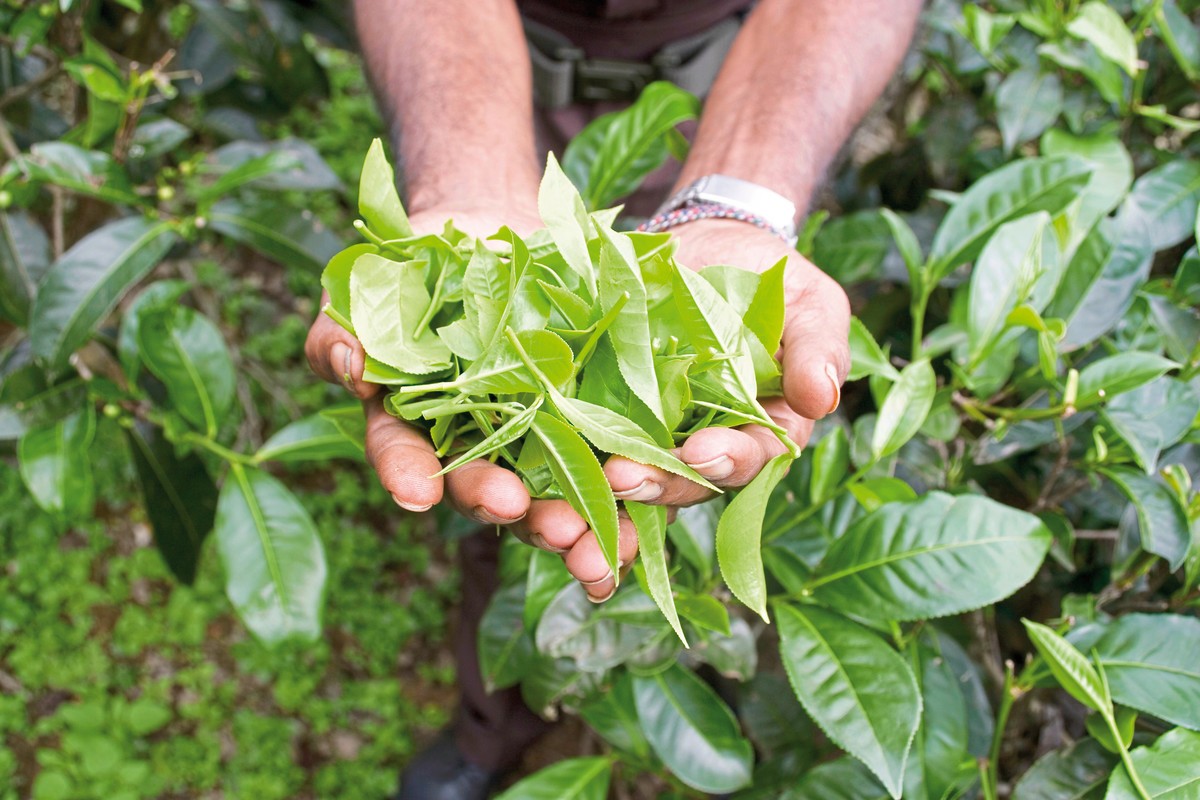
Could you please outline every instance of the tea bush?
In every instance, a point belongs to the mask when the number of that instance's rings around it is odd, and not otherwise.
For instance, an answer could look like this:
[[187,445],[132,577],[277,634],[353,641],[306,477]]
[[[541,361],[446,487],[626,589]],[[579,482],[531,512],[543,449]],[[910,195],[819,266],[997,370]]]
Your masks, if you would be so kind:
[[[924,29],[887,103],[866,125],[803,231],[798,248],[847,287],[858,315],[850,333],[854,365],[840,414],[824,422],[769,500],[761,534],[743,531],[750,570],[733,581],[717,547],[717,502],[684,511],[664,534],[673,601],[690,648],[682,648],[639,570],[606,605],[591,607],[555,557],[512,542],[500,564],[504,581],[481,630],[481,663],[492,686],[519,685],[529,705],[545,714],[578,713],[605,745],[524,779],[503,796],[603,797],[614,780],[661,798],[734,791],[736,797],[1185,797],[1200,778],[1200,673],[1194,661],[1200,576],[1200,333],[1197,237],[1200,46],[1195,1],[1000,0],[984,5],[938,0],[926,8]],[[295,654],[318,662],[345,630],[374,630],[381,598],[342,599],[347,576],[372,577],[373,537],[344,538],[343,513],[387,530],[396,510],[364,489],[339,504],[343,468],[362,480],[359,413],[305,375],[297,356],[322,265],[348,242],[363,119],[375,122],[345,54],[336,18],[313,5],[192,3],[172,9],[64,1],[3,9],[0,72],[2,358],[0,437],[6,444],[4,490],[23,514],[4,530],[12,584],[0,623],[0,677],[8,676],[0,767],[36,797],[83,797],[80,776],[104,776],[107,796],[144,796],[215,784],[214,739],[171,736],[191,724],[177,692],[204,681],[204,659],[182,671],[173,695],[120,659],[162,638],[146,626],[160,611],[141,599],[114,620],[106,610],[162,565],[112,550],[127,517],[148,524],[167,569],[196,591],[150,582],[195,648],[216,614],[216,580],[250,632]],[[562,158],[592,212],[641,179],[614,166],[668,157],[680,94],[659,88],[626,113],[599,119]],[[261,746],[221,760],[228,791],[261,797],[342,792],[347,772],[308,773],[288,766],[294,726],[232,707],[253,700],[217,685],[222,711],[205,724]],[[301,709],[315,732],[345,725],[342,711],[315,703],[312,675],[267,669],[280,710]],[[349,648],[378,677],[404,638],[391,632],[373,649]],[[749,574],[770,624],[749,615],[728,589]],[[438,626],[450,588],[430,586],[420,631]],[[645,157],[633,160],[590,143],[619,140]],[[395,695],[367,689],[350,704],[390,702]],[[332,85],[345,114],[317,110]],[[396,557],[429,557],[407,537]],[[56,581],[29,578],[41,563],[57,572]],[[211,528],[219,564],[201,557]],[[88,683],[97,672],[120,677],[107,687]],[[140,500],[120,487],[136,479]]]

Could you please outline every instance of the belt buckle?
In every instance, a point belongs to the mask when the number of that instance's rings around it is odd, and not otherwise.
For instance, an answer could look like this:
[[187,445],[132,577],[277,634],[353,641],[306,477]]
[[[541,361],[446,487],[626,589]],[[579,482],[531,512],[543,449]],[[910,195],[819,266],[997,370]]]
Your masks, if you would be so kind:
[[592,59],[577,62],[575,66],[575,96],[578,101],[589,102],[624,101],[634,100],[646,86],[655,79],[656,69],[653,65],[629,61],[606,59]]

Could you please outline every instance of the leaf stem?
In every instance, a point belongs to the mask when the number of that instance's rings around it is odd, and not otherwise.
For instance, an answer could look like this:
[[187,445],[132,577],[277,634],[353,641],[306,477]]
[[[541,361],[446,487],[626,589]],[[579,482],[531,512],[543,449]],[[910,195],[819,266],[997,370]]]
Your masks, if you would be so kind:
[[1001,692],[1000,704],[989,750],[985,782],[991,792],[990,796],[995,797],[998,793],[999,762],[1004,735],[1011,710],[1014,702],[1020,691],[1014,687],[1015,677],[1012,661],[1005,661],[1005,674]]
[[194,432],[187,432],[182,437],[183,441],[196,445],[216,455],[233,464],[252,466],[256,465],[260,462],[255,457],[236,452],[219,444],[208,437]]
[[911,306],[912,326],[911,361],[917,361],[922,357],[923,347],[924,327],[926,311],[929,299],[929,293],[923,285],[914,298]]

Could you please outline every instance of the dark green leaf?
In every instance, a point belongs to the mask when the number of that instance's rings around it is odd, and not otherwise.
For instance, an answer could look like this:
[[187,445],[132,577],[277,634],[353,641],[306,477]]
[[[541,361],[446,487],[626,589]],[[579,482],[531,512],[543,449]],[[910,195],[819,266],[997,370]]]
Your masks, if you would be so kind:
[[675,599],[676,606],[681,616],[697,627],[730,636],[730,618],[729,613],[725,605],[715,597],[705,594],[683,594]]
[[924,359],[908,365],[902,370],[898,379],[891,388],[879,411],[871,441],[871,452],[873,459],[879,460],[896,452],[921,429],[930,411],[936,391],[936,377],[929,361]]
[[822,764],[807,772],[800,782],[780,796],[779,800],[884,800],[890,796],[888,792],[862,763],[852,758],[844,757],[834,761]]
[[523,622],[523,608],[526,596],[525,585],[519,583],[511,586],[503,587],[494,594],[479,624],[477,647],[480,673],[487,691],[492,692],[514,685],[519,682],[529,665],[533,654],[533,641]]
[[612,746],[631,754],[646,762],[652,757],[649,745],[641,729],[633,694],[632,681],[629,671],[621,670],[616,676],[608,690],[600,693],[581,708],[580,714],[586,722]]
[[1132,228],[1124,227],[1105,219],[1084,238],[1065,269],[1055,297],[1045,311],[1044,317],[1065,319],[1068,326],[1063,342],[1064,348],[1071,349],[1088,344],[1111,329],[1122,318],[1132,302],[1136,291],[1149,274],[1153,254],[1143,237]]
[[1113,481],[1134,506],[1136,511],[1143,549],[1167,560],[1172,570],[1179,569],[1187,555],[1191,538],[1187,516],[1177,496],[1161,481],[1132,468],[1115,466],[1100,469],[1101,474]]
[[942,800],[966,776],[973,777],[970,767],[964,772],[963,765],[972,763],[968,749],[968,723],[966,699],[958,676],[950,663],[934,648],[937,644],[935,640],[912,645],[915,651],[910,654],[921,691],[924,713],[910,752],[904,775],[905,797],[914,800]]
[[343,248],[341,240],[310,212],[296,213],[294,209],[277,201],[262,200],[251,203],[233,199],[224,199],[212,205],[207,218],[209,227],[233,240],[246,245],[278,264],[317,274],[331,257]]
[[231,407],[235,396],[236,380],[233,363],[221,333],[214,324],[194,310],[183,305],[148,309],[139,319],[137,333],[139,354],[149,370],[166,385],[173,406],[183,417],[210,437],[215,436]]
[[750,783],[753,752],[750,743],[741,735],[736,720],[724,701],[692,672],[676,664],[669,669],[649,677],[633,677],[633,693],[641,726],[654,751],[675,776],[692,788],[709,793],[731,792]]
[[1158,459],[1162,450],[1175,444],[1185,435],[1200,412],[1200,392],[1180,380],[1164,377],[1121,395],[1107,405],[1105,419],[1115,433],[1129,445],[1138,464],[1150,475],[1157,470]]
[[1173,0],[1168,0],[1157,6],[1154,22],[1155,29],[1168,47],[1177,64],[1190,81],[1195,82],[1200,79],[1200,33],[1195,25]]
[[1111,713],[1111,703],[1100,676],[1084,654],[1052,629],[1039,623],[1024,619],[1022,621],[1031,640],[1061,687],[1077,700],[1092,710]]
[[30,309],[37,292],[37,286],[51,263],[49,241],[39,225],[25,212],[7,213],[0,210],[0,317],[6,318],[22,326],[28,323]]
[[138,205],[143,202],[133,190],[124,168],[105,153],[88,150],[66,142],[53,141],[35,144],[28,155],[16,159],[16,165],[30,180],[60,186],[74,192],[112,203],[126,205]]
[[1107,4],[1098,0],[1090,0],[1080,7],[1077,13],[1066,26],[1067,33],[1089,43],[1105,58],[1121,67],[1129,76],[1135,76],[1138,72],[1136,40],[1119,13]]
[[865,325],[856,317],[852,317],[849,338],[851,357],[851,367],[847,380],[855,380],[873,375],[881,375],[893,381],[899,380],[899,372],[892,365]]
[[62,521],[71,522],[91,516],[94,498],[94,483],[88,449],[95,434],[96,420],[94,408],[89,404],[83,408],[62,419],[28,429],[19,439],[17,450],[21,477],[36,503],[43,509]]
[[997,89],[995,97],[997,121],[1000,130],[1005,153],[1011,153],[1019,145],[1042,134],[1058,117],[1062,109],[1064,96],[1062,84],[1055,72],[1042,70],[1037,64],[1018,69],[1007,76]]
[[1157,251],[1176,245],[1193,235],[1200,193],[1200,161],[1179,158],[1170,161],[1138,178],[1120,211],[1121,220],[1130,224],[1139,223],[1143,226],[1152,249]]
[[1032,311],[1040,311],[1050,299],[1058,279],[1056,251],[1049,214],[1038,212],[1001,225],[984,247],[972,270],[967,314],[968,358],[971,365],[979,363],[990,351],[1009,325],[1008,317],[1018,306],[1030,300]]
[[1107,357],[1089,364],[1080,371],[1077,400],[1074,405],[1081,410],[1134,389],[1160,377],[1169,371],[1178,367],[1177,363],[1152,353],[1130,351]]
[[[286,463],[302,461],[323,461],[336,458],[361,459],[363,455],[362,442],[347,437],[338,426],[323,413],[305,417],[289,424],[274,434],[259,448],[254,457],[256,461],[276,461]],[[361,413],[361,409],[355,408],[356,412]]]
[[178,238],[169,223],[150,221],[137,216],[110,223],[88,234],[51,266],[38,291],[31,314],[30,333],[35,354],[55,370],[63,367],[71,353],[87,341],[93,331],[128,289],[158,264]]
[[159,550],[165,562],[177,579],[189,585],[194,581],[203,542],[213,526],[218,496],[217,488],[202,460],[194,452],[179,456],[158,427],[140,421],[126,432],[146,511]]
[[816,238],[812,257],[812,261],[833,278],[843,284],[855,283],[875,276],[883,263],[891,246],[890,228],[884,217],[874,211],[863,211],[832,219],[822,227]]
[[810,497],[813,504],[818,505],[832,498],[841,482],[846,477],[849,465],[849,442],[844,429],[840,426],[834,426],[817,444],[813,450],[812,473],[810,484]]
[[1072,226],[1077,232],[1076,236],[1082,237],[1103,217],[1117,207],[1124,198],[1133,182],[1134,169],[1130,153],[1115,135],[1101,133],[1078,135],[1056,128],[1046,132],[1040,143],[1041,154],[1049,157],[1073,155],[1084,160],[1093,167],[1092,178],[1081,194],[1079,211]]
[[294,495],[283,484],[264,472],[234,464],[219,496],[214,529],[220,558],[226,575],[226,592],[248,629],[266,643],[273,644],[295,636],[310,641],[320,637],[326,574],[326,561],[321,541],[313,521]]
[[1103,635],[1093,644],[1095,656],[1103,667],[1114,701],[1194,730],[1200,730],[1200,705],[1195,700],[1200,697],[1200,668],[1195,657],[1195,645],[1200,639],[1200,619],[1176,614],[1129,614],[1105,627]]
[[748,485],[739,491],[721,516],[716,535],[716,550],[722,576],[732,593],[745,605],[767,621],[766,584],[761,555],[762,524],[768,502],[776,486],[786,473],[793,460],[792,455],[784,453],[770,460]]
[[833,543],[815,573],[809,587],[817,600],[857,617],[878,622],[921,619],[959,613],[987,605],[1007,597],[1030,580],[1038,570],[1051,544],[1052,534],[1037,517],[980,496],[931,492],[914,501],[888,503],[858,522]]
[[1013,800],[1098,800],[1118,759],[1090,738],[1076,742],[1064,749],[1052,751],[1041,758],[1023,775],[1014,788]]
[[141,316],[153,310],[180,304],[182,296],[190,289],[186,281],[178,280],[164,280],[154,282],[141,291],[125,309],[121,319],[117,342],[119,356],[123,370],[131,383],[136,384],[141,370],[142,362],[137,336]]
[[535,631],[542,615],[549,604],[573,579],[565,566],[563,559],[557,554],[533,547],[525,577],[525,593],[522,617],[526,630]]
[[607,115],[594,121],[571,141],[563,157],[563,168],[582,192],[589,209],[604,208],[636,190],[644,178],[664,161],[668,151],[666,137],[678,124],[695,118],[699,111],[699,101],[691,94],[665,81],[657,81],[646,86],[636,102],[623,112]]
[[780,637],[780,654],[794,690],[807,712],[835,743],[867,765],[895,799],[901,796],[903,768],[921,718],[922,704],[918,686],[907,663],[873,632],[841,616],[815,606],[800,607],[780,603],[776,608]]
[[[1151,800],[1194,800],[1200,793],[1200,733],[1177,727],[1161,736],[1153,745],[1134,749],[1130,754],[1132,762]],[[1114,768],[1104,800],[1140,800],[1141,795],[1134,787],[1124,766]]]
[[218,198],[236,186],[250,184],[263,189],[278,191],[290,190],[313,191],[340,189],[343,184],[313,145],[301,139],[288,138],[270,142],[235,141],[214,150],[207,158],[212,170],[220,175],[219,179],[205,191],[204,195]]
[[939,227],[931,246],[928,269],[928,283],[937,284],[956,267],[975,258],[993,232],[1006,222],[1040,211],[1056,214],[1070,203],[1090,177],[1091,168],[1086,162],[1073,157],[1040,159],[1021,159],[991,173],[973,184],[954,204]]
[[609,783],[612,772],[612,762],[608,757],[594,756],[568,759],[553,764],[525,778],[498,796],[495,800],[604,800],[607,796]]
[[679,555],[688,562],[705,578],[711,575],[715,550],[715,533],[723,506],[718,500],[679,509],[675,522],[667,526],[668,537],[674,545]]

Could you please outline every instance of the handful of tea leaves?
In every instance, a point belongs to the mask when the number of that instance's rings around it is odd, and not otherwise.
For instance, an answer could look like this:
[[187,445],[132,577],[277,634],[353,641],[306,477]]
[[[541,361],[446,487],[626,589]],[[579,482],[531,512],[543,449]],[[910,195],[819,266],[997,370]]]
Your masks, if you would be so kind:
[[[441,234],[415,235],[396,192],[393,172],[377,139],[366,157],[360,185],[360,230],[369,242],[349,247],[332,258],[321,279],[331,298],[325,312],[360,340],[366,353],[365,380],[391,387],[385,406],[391,414],[426,428],[447,472],[473,459],[490,458],[515,471],[534,498],[564,498],[589,524],[610,567],[617,573],[618,507],[602,469],[600,455],[617,454],[717,489],[670,451],[701,428],[758,423],[774,430],[789,449],[731,502],[717,529],[717,551],[723,575],[734,594],[765,618],[765,583],[759,545],[765,502],[797,449],[760,406],[757,396],[778,393],[780,372],[774,359],[783,329],[783,260],[761,275],[729,266],[711,266],[697,273],[676,263],[669,234],[623,233],[612,229],[619,208],[587,213],[579,194],[551,155],[539,192],[539,210],[546,227],[523,239],[505,226],[486,240],[475,239],[447,222]],[[661,610],[682,638],[667,575],[664,508],[625,503],[637,530],[648,585]]]

